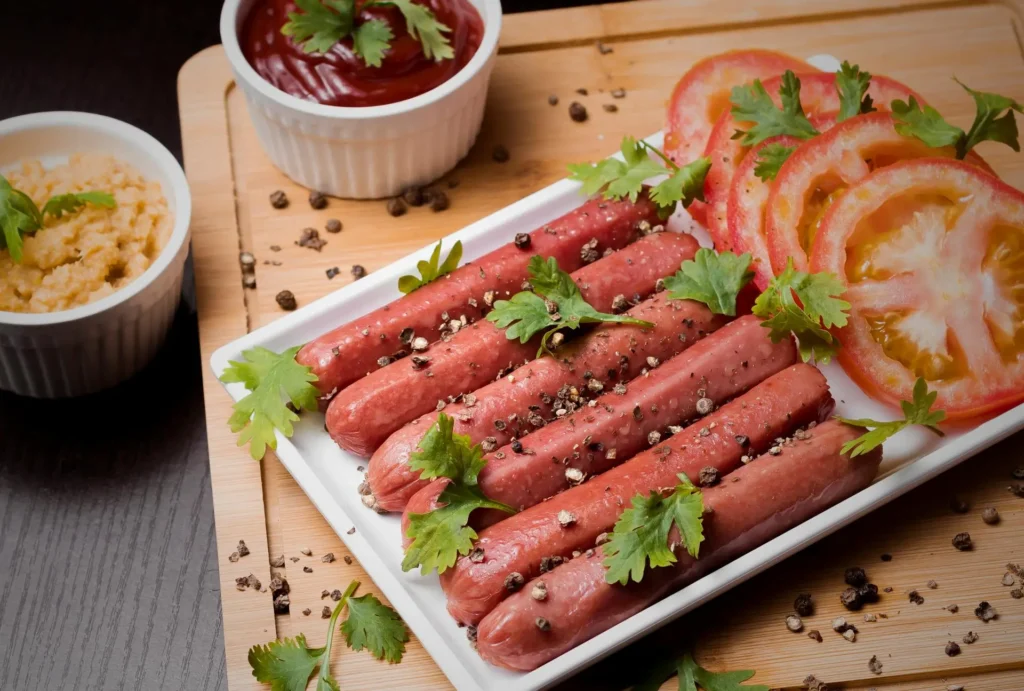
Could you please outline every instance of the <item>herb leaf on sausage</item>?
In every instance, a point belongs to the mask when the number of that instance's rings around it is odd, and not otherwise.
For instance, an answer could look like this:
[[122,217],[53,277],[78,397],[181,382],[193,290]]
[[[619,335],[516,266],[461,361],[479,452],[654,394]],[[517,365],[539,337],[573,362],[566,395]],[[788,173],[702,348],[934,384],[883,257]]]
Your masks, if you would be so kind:
[[670,299],[692,299],[707,305],[713,313],[732,316],[736,316],[736,301],[738,295],[754,276],[754,272],[750,271],[751,256],[748,252],[738,256],[730,252],[717,253],[707,248],[700,248],[692,260],[683,261],[679,272],[663,280]]
[[847,312],[851,305],[839,297],[844,291],[843,285],[834,275],[827,273],[809,273],[796,270],[790,257],[784,271],[773,279],[755,302],[752,313],[766,320],[761,324],[770,330],[770,336],[775,343],[792,334],[797,337],[801,356],[805,362],[812,359],[826,364],[836,352],[840,342],[827,330],[834,326],[843,328],[847,323]]
[[538,255],[534,255],[528,265],[529,280],[534,290],[518,293],[509,300],[498,300],[486,318],[500,328],[505,329],[508,340],[519,339],[521,343],[525,343],[538,333],[544,330],[537,356],[541,356],[548,351],[549,338],[562,329],[576,330],[583,324],[607,322],[632,324],[652,328],[652,323],[626,316],[599,312],[584,300],[579,288],[569,274],[559,269],[556,261],[552,256],[545,260]]
[[238,446],[250,443],[250,454],[255,461],[263,458],[267,448],[276,449],[275,429],[289,438],[293,433],[293,423],[299,419],[295,411],[288,407],[288,402],[297,409],[316,411],[318,391],[311,383],[319,380],[309,367],[298,364],[295,357],[301,346],[296,346],[278,354],[260,346],[241,353],[244,361],[231,361],[219,379],[225,383],[243,383],[250,393],[233,405],[234,411],[228,422],[232,432],[239,433]]
[[405,275],[399,278],[398,287],[403,294],[408,294],[425,285],[455,270],[458,266],[463,254],[463,247],[461,241],[455,242],[444,261],[440,263],[440,254],[442,247],[442,240],[435,247],[428,261],[420,260],[417,264],[417,268],[420,274],[420,278],[410,275]]
[[911,401],[902,401],[901,405],[904,415],[904,420],[881,422],[869,419],[851,419],[836,416],[841,421],[849,425],[865,428],[870,430],[861,436],[846,443],[841,449],[841,453],[854,457],[868,453],[899,432],[912,425],[923,425],[942,437],[944,433],[936,426],[945,419],[945,410],[931,410],[937,398],[938,392],[929,392],[925,378],[919,377],[915,383]]
[[730,98],[732,105],[731,114],[738,123],[751,123],[749,130],[737,130],[732,138],[740,140],[742,145],[748,147],[753,146],[775,136],[788,135],[802,139],[809,139],[819,134],[818,130],[808,120],[802,108],[800,97],[801,82],[792,71],[787,70],[783,76],[779,92],[782,104],[781,108],[776,106],[759,79],[750,84],[733,87]]
[[453,566],[459,555],[469,554],[473,547],[473,542],[478,536],[475,530],[468,526],[470,514],[478,508],[489,508],[514,513],[514,509],[503,504],[486,498],[478,486],[478,475],[485,465],[481,445],[472,444],[468,436],[454,433],[454,418],[440,412],[436,422],[423,437],[417,449],[410,457],[410,467],[419,470],[423,479],[449,478],[451,482],[438,497],[439,508],[424,514],[410,514],[407,534],[411,539],[401,566],[405,572],[420,566],[421,575],[425,575],[435,569],[441,573]]
[[324,647],[310,648],[303,634],[253,646],[248,652],[247,658],[257,681],[270,684],[272,691],[305,691],[310,676],[320,667],[316,691],[339,691],[338,683],[330,674],[329,664],[335,629],[342,610],[348,607],[349,614],[342,626],[342,632],[349,646],[356,651],[366,648],[378,659],[386,659],[390,662],[399,662],[403,656],[408,633],[403,622],[395,611],[369,594],[357,598],[353,596],[361,583],[352,580],[331,615]]
[[[625,136],[620,146],[622,160],[609,158],[596,163],[569,164],[570,179],[582,183],[581,193],[591,196],[600,192],[605,199],[614,200],[629,198],[633,203],[638,200],[646,179],[667,174],[666,178],[650,189],[649,198],[657,205],[660,217],[666,218],[675,210],[677,202],[682,202],[686,208],[695,200],[703,201],[704,180],[711,165],[710,158],[700,158],[684,166],[679,166],[654,146],[630,136]],[[651,152],[662,162],[650,157]]]
[[859,65],[851,65],[845,60],[836,74],[836,89],[839,97],[840,107],[836,117],[838,123],[857,115],[875,111],[872,98],[867,94],[871,79],[871,74],[860,70]]
[[927,105],[921,106],[912,95],[907,102],[895,99],[891,104],[896,131],[903,136],[915,137],[931,147],[955,146],[957,158],[962,160],[978,143],[986,140],[1004,143],[1019,153],[1020,149],[1014,111],[1024,114],[1024,107],[1014,99],[991,93],[987,93],[973,90],[957,80],[958,84],[973,97],[976,105],[976,114],[970,130],[966,132],[960,128],[947,122],[935,108]]
[[672,525],[677,527],[683,545],[691,556],[696,558],[703,538],[702,518],[704,509],[702,495],[684,474],[678,474],[680,483],[671,494],[665,496],[653,491],[648,496],[638,495],[632,499],[632,507],[623,511],[604,550],[607,582],[625,585],[631,580],[641,582],[648,561],[651,568],[667,566],[676,562],[676,557],[668,542]]

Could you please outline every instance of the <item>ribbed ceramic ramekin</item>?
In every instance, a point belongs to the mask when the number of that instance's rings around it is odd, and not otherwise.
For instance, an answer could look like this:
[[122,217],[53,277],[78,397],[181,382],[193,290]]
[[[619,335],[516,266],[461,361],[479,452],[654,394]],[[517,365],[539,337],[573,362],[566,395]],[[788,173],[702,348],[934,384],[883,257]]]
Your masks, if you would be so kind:
[[179,302],[190,233],[191,200],[184,172],[171,153],[149,134],[120,121],[99,115],[73,112],[47,112],[16,117],[0,122],[0,173],[23,160],[39,159],[47,166],[63,163],[70,154],[96,152],[110,155],[135,167],[146,179],[159,182],[174,220],[173,229],[165,248],[146,272],[123,288],[99,300],[77,308],[45,314],[0,312],[0,389],[40,398],[72,397],[106,389],[132,376],[150,361],[164,341]]
[[365,107],[342,107],[322,105],[291,96],[268,83],[251,66],[242,53],[238,37],[243,21],[256,0],[225,0],[220,21],[221,39],[237,83],[245,95],[249,113],[262,145],[274,165],[299,184],[338,197],[362,199],[393,196],[410,186],[428,184],[450,170],[468,153],[480,129],[501,26],[501,0],[470,0],[483,19],[484,33],[480,47],[467,65],[448,81],[414,98],[388,105]]

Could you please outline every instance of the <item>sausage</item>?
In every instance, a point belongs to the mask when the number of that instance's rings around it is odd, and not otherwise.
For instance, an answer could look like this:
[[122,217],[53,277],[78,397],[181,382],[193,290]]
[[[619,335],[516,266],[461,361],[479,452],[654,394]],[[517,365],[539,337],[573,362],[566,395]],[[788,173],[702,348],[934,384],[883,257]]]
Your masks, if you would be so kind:
[[519,291],[521,283],[528,278],[527,268],[530,257],[536,254],[554,257],[563,270],[572,272],[584,266],[594,253],[583,245],[596,239],[598,252],[625,247],[638,237],[637,229],[645,223],[652,225],[659,223],[656,206],[643,194],[636,203],[595,199],[529,233],[530,242],[521,249],[510,242],[393,302],[337,328],[306,344],[297,355],[297,362],[310,368],[319,378],[316,385],[325,401],[378,367],[378,360],[401,350],[400,333],[408,328],[432,342],[439,338],[442,312],[457,319],[465,315],[468,321],[477,321],[485,311],[484,292],[491,291],[500,296]]
[[[704,515],[704,539],[696,561],[681,549],[674,565],[646,570],[641,583],[607,584],[601,552],[571,560],[510,596],[480,622],[476,646],[483,660],[505,668],[524,671],[534,669],[644,609],[666,596],[868,486],[876,475],[881,459],[881,448],[854,459],[840,453],[841,446],[864,431],[833,420],[806,432],[806,439],[782,446],[781,456],[763,456],[730,474],[730,480],[703,492],[704,505],[713,511]],[[539,601],[530,596],[533,587],[541,582],[546,587],[546,599]],[[551,628],[542,632],[536,624],[538,616],[546,620]]]
[[[327,408],[326,425],[331,436],[343,449],[367,457],[404,424],[437,409],[437,403],[475,390],[494,380],[495,376],[535,358],[540,336],[524,344],[517,339],[508,339],[504,331],[490,322],[482,320],[462,329],[447,341],[439,341],[422,352],[371,373],[336,396]],[[600,312],[611,310],[616,297],[626,292],[643,297],[654,291],[658,280],[676,271],[683,260],[692,258],[698,248],[697,241],[690,235],[663,232],[651,235],[572,274],[584,299]]]
[[[591,480],[481,531],[475,546],[484,552],[484,560],[476,562],[461,557],[452,568],[441,575],[441,584],[448,597],[448,612],[459,622],[475,625],[508,594],[503,584],[513,571],[528,579],[540,574],[541,560],[546,557],[568,557],[573,551],[591,548],[600,534],[611,531],[619,515],[635,495],[677,485],[678,472],[696,479],[703,468],[712,466],[723,476],[740,466],[743,460],[767,449],[775,439],[813,421],[823,421],[834,406],[824,377],[815,367],[799,363],[779,372],[680,434]],[[575,518],[570,530],[562,527],[557,515],[564,510]]]
[[[656,324],[653,329],[617,324],[605,324],[575,340],[559,351],[559,358],[545,357],[536,359],[515,372],[513,376],[500,379],[474,392],[472,405],[464,401],[444,408],[455,420],[455,432],[469,436],[473,443],[483,443],[486,450],[508,443],[515,436],[522,436],[557,415],[559,409],[569,409],[581,403],[573,391],[587,393],[587,372],[607,390],[640,374],[648,365],[647,358],[668,359],[726,323],[728,318],[712,314],[704,305],[688,300],[672,300],[663,292],[629,310],[628,315]],[[416,420],[394,434],[375,453],[369,463],[368,482],[380,509],[401,512],[411,496],[427,484],[408,465],[409,456],[430,426],[436,421],[436,413],[431,413]]]
[[[680,424],[698,416],[698,400],[705,397],[708,402],[725,402],[797,361],[797,351],[791,338],[773,344],[760,319],[749,314],[725,326],[687,350],[630,382],[624,394],[609,392],[597,399],[595,407],[586,407],[529,434],[521,440],[518,453],[510,443],[485,457],[487,464],[479,476],[480,488],[487,497],[523,510],[571,487],[566,471],[572,467],[588,477],[602,473],[650,446],[649,433],[667,434],[667,426]],[[447,483],[437,479],[411,497],[405,513],[425,513],[436,508],[436,500]],[[497,511],[479,511],[473,514],[473,525],[479,529],[503,519],[508,515]],[[639,406],[642,415],[632,413]]]

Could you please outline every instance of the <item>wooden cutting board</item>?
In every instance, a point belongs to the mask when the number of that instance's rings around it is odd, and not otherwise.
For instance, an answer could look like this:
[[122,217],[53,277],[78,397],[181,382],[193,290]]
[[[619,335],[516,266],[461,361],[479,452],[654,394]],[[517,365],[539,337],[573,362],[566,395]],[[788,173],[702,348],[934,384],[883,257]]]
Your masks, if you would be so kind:
[[[308,195],[272,167],[261,150],[220,46],[196,54],[180,71],[179,94],[185,164],[194,199],[193,238],[203,362],[216,348],[282,315],[274,296],[286,288],[304,305],[350,282],[353,264],[372,271],[564,176],[565,163],[606,157],[625,133],[643,137],[662,127],[665,103],[677,78],[694,62],[707,55],[739,47],[768,47],[800,56],[828,53],[907,82],[958,125],[970,125],[972,100],[949,78],[954,74],[976,89],[999,92],[1024,101],[1023,12],[1020,1],[987,3],[916,0],[753,1],[745,0],[650,1],[506,16],[483,129],[469,157],[437,184],[451,197],[451,209],[438,213],[422,207],[392,219],[382,201],[356,202],[332,199],[326,209],[314,212],[305,201]],[[650,663],[694,646],[701,662],[713,669],[756,668],[755,681],[775,687],[797,687],[808,673],[835,684],[899,691],[946,689],[947,684],[964,683],[970,691],[1024,689],[1024,600],[1013,600],[1001,582],[1006,561],[1024,562],[1024,502],[1006,492],[1011,468],[1023,461],[1019,435],[569,681],[566,688],[622,689],[636,680]],[[371,592],[375,587],[328,526],[273,455],[255,464],[226,428],[231,402],[207,367],[204,376],[229,682],[232,689],[262,688],[252,679],[245,652],[254,644],[303,632],[314,645],[325,636],[321,591],[342,588],[355,577]],[[414,639],[402,664],[393,667],[336,646],[334,669],[343,689],[450,688],[446,679]],[[832,633],[829,622],[838,614],[844,567],[862,565],[880,588],[892,587],[870,611],[879,620],[864,623],[863,612],[848,617],[861,631],[853,644]],[[265,585],[271,577],[269,557],[284,554],[291,591],[291,614],[274,617],[270,594],[236,590],[234,578],[254,573]],[[822,631],[823,643],[786,631],[783,621],[797,592],[811,592],[819,606],[804,626]],[[1005,148],[983,145],[982,152],[1008,182],[1024,189],[1024,159]],[[238,254],[245,249],[257,257],[257,288],[243,289]],[[295,246],[302,227],[317,227],[328,244],[319,252]],[[981,638],[955,658],[944,655],[944,646],[973,629]],[[955,552],[949,541],[960,530],[971,530],[977,546],[973,552]],[[981,599],[993,603],[1001,617],[984,625],[971,613]],[[954,490],[973,504],[969,514],[953,514],[946,506]],[[570,121],[567,110],[572,100],[585,104],[591,117],[583,124]],[[980,509],[996,505],[1004,519],[995,527],[981,523]],[[280,188],[292,201],[286,210],[271,209],[267,196]],[[252,552],[235,563],[228,560],[241,538]],[[511,160],[500,164],[491,157],[495,146],[507,146]],[[344,224],[339,235],[323,231],[330,217]],[[867,670],[872,655],[883,663],[881,676]],[[926,603],[911,605],[906,592],[916,588]],[[612,89],[626,89],[625,98],[612,99]],[[613,51],[598,51],[598,39]],[[956,603],[957,615],[942,608]]]

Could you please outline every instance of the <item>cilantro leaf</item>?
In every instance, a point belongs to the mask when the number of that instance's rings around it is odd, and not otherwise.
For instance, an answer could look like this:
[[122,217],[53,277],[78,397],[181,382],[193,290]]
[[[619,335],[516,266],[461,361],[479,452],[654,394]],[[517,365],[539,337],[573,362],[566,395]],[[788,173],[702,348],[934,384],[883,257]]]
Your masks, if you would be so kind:
[[926,105],[922,107],[912,95],[907,103],[897,99],[891,102],[891,109],[895,122],[894,128],[900,135],[918,138],[930,147],[936,148],[956,145],[965,135],[962,129],[946,122],[934,107]]
[[514,509],[502,503],[487,499],[476,485],[453,483],[447,486],[438,498],[439,507],[424,514],[410,514],[407,535],[412,541],[407,548],[402,564],[403,571],[409,571],[419,566],[421,575],[425,575],[435,569],[441,574],[454,565],[459,555],[467,555],[473,548],[473,543],[479,535],[468,524],[470,515],[475,509],[486,508],[500,510],[510,514],[516,513]]
[[774,342],[780,341],[791,333],[797,337],[801,357],[805,362],[812,359],[826,364],[838,349],[838,340],[827,330],[834,326],[843,327],[847,322],[847,314],[850,304],[838,297],[845,291],[837,276],[827,273],[807,273],[796,270],[790,257],[784,271],[773,279],[755,302],[752,313],[766,320],[761,324],[770,329],[770,336]]
[[[711,165],[710,158],[698,159],[683,167],[678,166],[657,148],[630,136],[625,136],[620,146],[623,160],[611,158],[595,163],[569,164],[568,169],[570,173],[569,179],[582,183],[581,192],[588,197],[601,192],[604,199],[615,200],[628,198],[633,202],[637,201],[645,180],[668,173],[669,177],[655,186],[650,193],[650,198],[657,205],[661,218],[667,218],[675,209],[676,203],[681,201],[686,208],[696,199],[703,201],[704,180]],[[654,153],[663,163],[650,158],[649,153]]]
[[973,97],[976,105],[976,115],[971,127],[962,141],[957,143],[957,157],[963,159],[972,148],[982,141],[990,140],[1000,142],[1009,146],[1016,152],[1020,151],[1017,126],[1014,118],[1013,111],[1024,113],[1021,104],[1013,99],[996,94],[974,91],[958,80],[954,80]]
[[294,0],[297,7],[302,12],[288,12],[288,20],[281,28],[281,33],[292,38],[306,53],[327,53],[333,46],[352,32],[354,23],[355,7],[355,0]]
[[410,0],[378,0],[367,4],[384,5],[391,5],[397,7],[404,16],[408,33],[411,37],[420,41],[425,56],[438,62],[453,58],[455,54],[448,38],[442,34],[451,32],[450,28],[437,20],[432,11],[427,7],[414,3]]
[[738,256],[730,252],[716,253],[708,248],[701,248],[697,252],[693,260],[684,261],[676,274],[665,279],[665,287],[669,292],[669,299],[690,299],[705,303],[713,313],[732,316],[736,316],[736,300],[740,291],[754,277],[754,272],[750,271],[751,256],[748,252]]
[[420,260],[417,264],[417,268],[420,274],[420,278],[410,275],[400,277],[398,285],[400,291],[404,294],[408,294],[421,287],[457,269],[463,253],[463,247],[461,241],[456,241],[445,260],[439,266],[442,241],[439,241],[432,253],[429,261]]
[[45,214],[49,214],[59,219],[65,213],[72,213],[83,207],[88,203],[102,208],[116,208],[116,200],[110,193],[99,191],[88,191],[80,193],[69,193],[51,197],[45,204],[42,211]]
[[745,686],[741,684],[754,676],[755,672],[751,670],[742,670],[731,672],[712,672],[701,667],[693,658],[689,651],[676,661],[668,661],[664,664],[653,665],[650,673],[640,682],[632,687],[632,691],[656,691],[675,671],[678,675],[678,691],[697,691],[698,687],[706,691],[769,691],[769,687],[761,685]]
[[836,119],[838,123],[857,115],[874,111],[873,101],[867,93],[869,88],[872,75],[865,71],[861,71],[858,65],[851,65],[845,60],[836,74],[836,88],[840,101],[840,107]]
[[800,81],[792,71],[788,70],[783,75],[779,93],[783,108],[777,108],[759,79],[750,84],[733,87],[730,99],[732,104],[731,113],[737,122],[752,123],[750,129],[745,131],[737,130],[733,138],[740,139],[742,145],[748,147],[753,146],[775,136],[788,135],[803,139],[809,139],[819,134],[804,114],[800,101]]
[[360,55],[367,66],[380,67],[385,53],[390,46],[390,41],[394,36],[389,24],[383,20],[373,19],[364,22],[356,26],[352,34],[353,40],[353,47],[356,53]]
[[486,316],[487,320],[506,330],[506,336],[510,341],[518,338],[522,344],[545,329],[538,352],[538,357],[548,350],[547,344],[553,334],[564,329],[576,330],[583,324],[607,322],[633,324],[650,328],[654,324],[627,316],[603,313],[596,310],[584,300],[578,287],[569,274],[559,269],[555,258],[549,257],[546,261],[537,254],[530,259],[528,270],[533,292],[524,291],[517,294],[510,300],[499,300],[494,303],[494,309]]
[[294,638],[276,640],[264,645],[255,645],[248,652],[248,661],[252,669],[252,674],[259,682],[271,684],[272,691],[305,691],[308,680],[321,661],[325,648],[308,648],[304,634],[299,634]]
[[30,197],[23,192],[13,187],[5,177],[0,174],[0,235],[0,248],[7,248],[13,261],[18,264],[22,259],[23,235],[34,233],[42,227],[43,219],[42,213]]
[[771,142],[758,151],[754,172],[757,177],[766,182],[773,181],[777,176],[780,169],[797,148]]
[[612,536],[604,547],[607,582],[625,585],[631,580],[641,582],[648,561],[651,568],[667,566],[678,560],[667,542],[673,524],[677,527],[683,545],[691,556],[696,558],[703,535],[702,517],[704,509],[702,496],[684,474],[678,474],[680,483],[671,494],[665,497],[653,490],[649,496],[637,495],[632,500],[632,508],[625,510],[616,522]]
[[912,425],[923,425],[943,437],[944,433],[936,426],[945,419],[945,411],[941,410],[931,411],[939,392],[929,392],[926,381],[922,376],[915,381],[911,401],[902,401],[901,406],[904,416],[903,420],[880,422],[869,419],[850,419],[837,416],[840,421],[853,426],[871,429],[861,436],[844,444],[840,452],[854,457],[868,453],[899,432]]
[[265,454],[266,448],[277,449],[275,429],[289,438],[293,432],[293,423],[299,419],[297,414],[287,406],[282,394],[297,408],[313,411],[317,408],[318,390],[311,383],[318,380],[310,368],[298,364],[294,359],[301,346],[297,346],[278,354],[260,346],[243,352],[244,362],[231,361],[219,379],[224,383],[242,382],[250,393],[234,405],[234,412],[228,422],[232,432],[240,432],[238,446],[250,442],[250,453],[253,459],[260,460]]
[[454,418],[444,413],[440,413],[437,420],[423,436],[415,451],[410,454],[409,464],[412,469],[420,471],[420,477],[424,479],[448,478],[458,482],[475,485],[479,474],[485,465],[482,448],[479,444],[472,444],[469,435],[454,434]]
[[350,597],[348,601],[348,617],[342,625],[341,630],[349,647],[357,652],[367,648],[375,658],[393,663],[400,662],[405,650],[405,644],[410,638],[404,623],[395,611],[382,603],[372,593],[357,597]]

